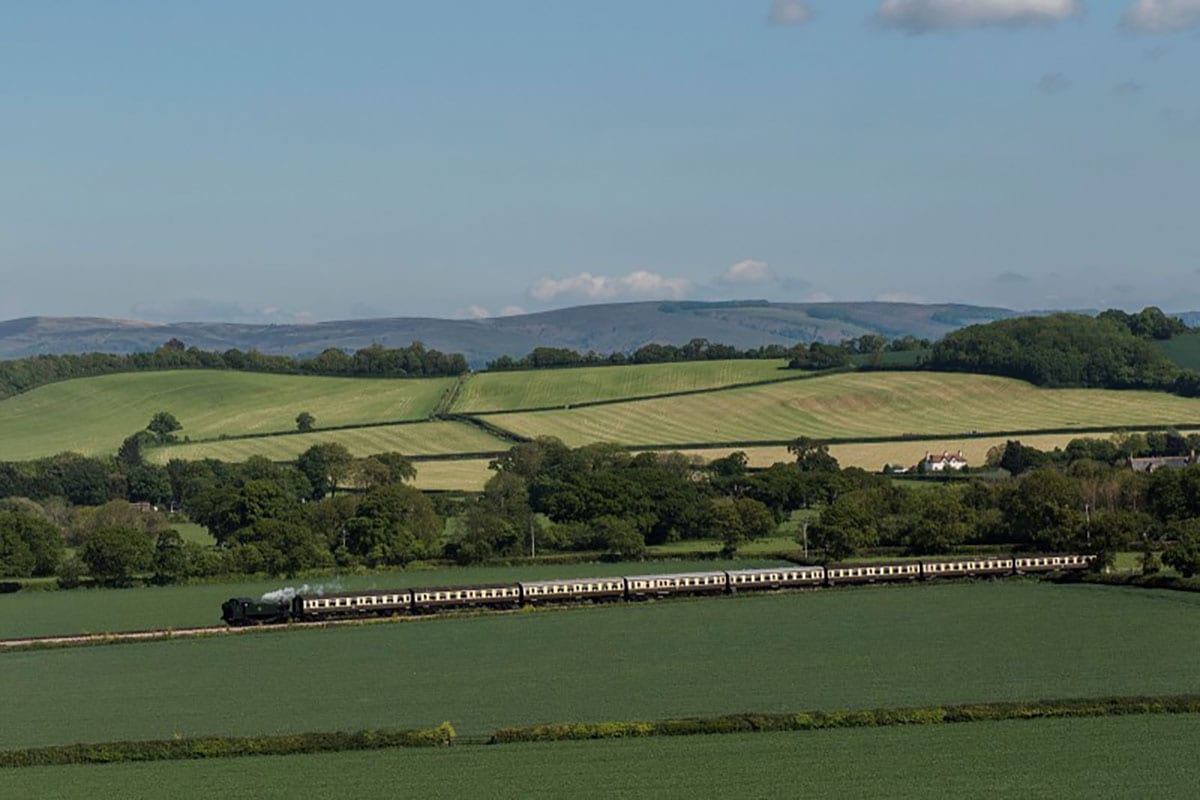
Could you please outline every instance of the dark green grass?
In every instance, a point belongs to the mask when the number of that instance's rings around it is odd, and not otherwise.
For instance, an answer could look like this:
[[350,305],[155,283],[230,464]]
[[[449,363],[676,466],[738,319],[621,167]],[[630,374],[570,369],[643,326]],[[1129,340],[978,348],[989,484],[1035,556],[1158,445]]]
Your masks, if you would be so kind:
[[1200,370],[1200,333],[1191,333],[1168,340],[1155,342],[1156,346],[1165,353],[1167,357],[1177,365],[1185,369]]
[[1118,695],[1195,693],[1200,687],[1199,595],[1122,588],[1007,582],[876,588],[643,604],[207,639],[0,654],[0,719],[22,723],[0,726],[0,748],[208,734],[248,735],[316,730],[429,727],[448,719],[463,736],[479,736],[506,725],[542,722],[652,719],[753,711],[774,712]]
[[320,797],[588,798],[807,797],[903,798],[946,797],[1065,798],[1127,797],[1194,798],[1200,769],[1194,750],[1200,738],[1200,717],[1155,716],[1075,720],[1048,720],[971,724],[943,727],[842,730],[800,734],[759,734],[351,753],[206,761],[35,768],[6,771],[0,778],[14,797],[117,798],[162,796],[166,786],[177,800],[254,796],[263,800]]
[[336,578],[288,579],[128,589],[84,589],[68,591],[26,592],[0,596],[0,638],[206,626],[220,624],[220,604],[231,597],[254,597],[285,587],[309,587],[310,591],[353,589],[472,584],[567,577],[581,577],[687,571],[691,569],[715,570],[774,564],[770,561],[740,560],[736,562],[714,561],[672,561],[660,562],[562,564],[508,567],[420,569]]

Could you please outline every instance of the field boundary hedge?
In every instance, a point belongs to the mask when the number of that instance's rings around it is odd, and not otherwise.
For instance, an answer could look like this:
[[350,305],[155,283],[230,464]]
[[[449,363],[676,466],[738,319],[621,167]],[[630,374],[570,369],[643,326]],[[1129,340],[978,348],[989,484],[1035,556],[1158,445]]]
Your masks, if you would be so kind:
[[[1200,714],[1200,695],[1171,695],[1167,696],[1126,696],[858,710],[813,711],[794,713],[746,713],[666,720],[544,724],[499,728],[488,738],[468,739],[460,744],[479,746],[522,743],[769,732],[785,732],[1025,720],[1107,717],[1160,714]],[[291,755],[400,748],[450,747],[459,740],[449,721],[438,726],[430,729],[339,731],[244,737],[196,737],[51,746],[0,751],[0,768],[204,759],[272,755]]]
[[199,737],[68,745],[0,751],[0,768],[151,761],[205,759],[265,755],[287,755],[414,747],[450,746],[457,737],[451,725],[445,722],[436,728],[409,730],[367,730],[351,732],[318,732],[284,735],[241,737]]
[[545,724],[501,728],[494,732],[489,743],[495,744],[736,733],[822,730],[827,729],[949,724],[970,722],[1123,716],[1127,715],[1200,713],[1200,695],[1133,696],[968,704],[887,709],[824,711],[767,714],[755,713],[650,721]]

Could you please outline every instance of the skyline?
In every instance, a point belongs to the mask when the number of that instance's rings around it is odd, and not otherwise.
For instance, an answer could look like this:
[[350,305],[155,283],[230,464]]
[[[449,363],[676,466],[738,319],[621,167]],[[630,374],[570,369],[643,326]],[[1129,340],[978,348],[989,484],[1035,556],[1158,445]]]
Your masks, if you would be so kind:
[[371,316],[473,317],[626,300],[759,298],[782,302],[877,300],[968,303],[1030,309],[1160,306],[1172,312],[1200,308],[1200,243],[1194,233],[1194,187],[1200,184],[1200,98],[1191,77],[1200,69],[1200,0],[903,0],[611,3],[601,8],[525,0],[508,4],[360,4],[353,15],[306,2],[188,7],[146,3],[11,8],[0,18],[0,138],[0,319],[37,315],[79,315],[166,320],[301,321]]

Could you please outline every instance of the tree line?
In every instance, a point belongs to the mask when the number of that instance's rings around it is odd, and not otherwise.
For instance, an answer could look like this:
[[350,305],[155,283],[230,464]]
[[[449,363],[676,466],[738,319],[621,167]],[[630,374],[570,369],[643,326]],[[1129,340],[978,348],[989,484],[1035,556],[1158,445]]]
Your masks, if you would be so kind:
[[[359,460],[338,444],[316,445],[288,466],[255,457],[244,463],[172,461],[164,467],[141,464],[161,480],[159,498],[174,504],[213,535],[215,547],[184,540],[162,512],[148,503],[130,503],[131,470],[116,460],[62,456],[41,462],[12,483],[13,465],[1,465],[0,504],[0,575],[58,575],[62,586],[76,585],[84,575],[117,586],[143,577],[161,583],[222,574],[294,575],[305,570],[395,567],[430,558],[472,563],[557,552],[605,553],[618,558],[642,558],[650,545],[718,538],[731,556],[747,541],[774,534],[795,511],[807,510],[802,535],[817,560],[841,560],[880,546],[916,554],[946,553],[967,546],[1110,553],[1132,547],[1162,553],[1162,561],[1188,575],[1200,574],[1200,466],[1135,474],[1122,464],[1126,446],[1181,445],[1168,434],[1110,441],[1082,439],[1048,454],[1011,441],[992,457],[1017,468],[1015,476],[1000,480],[969,479],[919,488],[855,468],[842,469],[823,443],[799,438],[790,448],[792,459],[761,470],[750,470],[743,452],[703,464],[680,453],[633,453],[602,443],[573,449],[551,438],[518,444],[491,465],[495,473],[479,495],[462,498],[431,497],[410,486],[416,468],[402,455],[387,452]],[[1154,571],[1157,557],[1148,554],[1145,566]]]
[[606,354],[589,351],[582,353],[571,348],[538,347],[519,359],[505,354],[487,363],[487,369],[496,371],[588,366],[689,362],[712,360],[788,360],[796,367],[823,369],[849,365],[853,356],[928,349],[931,345],[930,340],[907,336],[889,340],[877,334],[865,334],[860,337],[845,340],[838,344],[814,343],[810,345],[799,343],[787,346],[775,344],[743,349],[710,341],[704,338],[694,338],[682,346],[656,343],[647,344],[629,353],[618,351]]
[[56,381],[119,373],[188,369],[206,369],[288,374],[358,377],[432,377],[461,375],[469,370],[466,360],[461,354],[446,354],[415,341],[409,347],[389,348],[376,344],[348,353],[340,348],[330,348],[313,357],[295,357],[232,349],[223,352],[207,351],[187,346],[178,339],[172,339],[154,351],[120,355],[99,353],[38,355],[22,359],[0,361],[0,399]]
[[970,326],[946,335],[934,345],[927,366],[936,370],[992,374],[1021,379],[1040,386],[1163,390],[1186,396],[1200,396],[1200,374],[1177,367],[1154,343],[1188,332],[1187,326],[1153,306],[1133,315],[1119,310],[1108,310],[1095,317],[1077,314],[1057,314],[1041,317],[1023,317]]

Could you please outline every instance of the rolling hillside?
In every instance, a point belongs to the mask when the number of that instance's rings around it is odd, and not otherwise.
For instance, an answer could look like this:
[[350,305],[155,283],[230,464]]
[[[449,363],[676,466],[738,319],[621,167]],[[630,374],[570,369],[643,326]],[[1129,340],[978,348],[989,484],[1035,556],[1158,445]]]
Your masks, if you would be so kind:
[[485,373],[470,376],[456,394],[452,409],[457,413],[476,413],[520,409],[553,407],[685,391],[698,391],[745,383],[801,377],[802,371],[787,369],[787,362],[771,360],[737,360],[621,366],[614,366]]
[[383,452],[398,452],[411,456],[448,455],[467,453],[497,453],[509,449],[513,443],[490,435],[478,427],[465,423],[440,421],[364,427],[341,430],[317,431],[312,433],[225,440],[201,443],[176,445],[151,451],[151,458],[160,463],[176,458],[188,460],[211,458],[228,461],[243,461],[252,456],[263,456],[276,461],[294,460],[305,450],[317,443],[337,442],[343,444],[357,457]]
[[377,342],[386,346],[405,346],[416,340],[445,352],[463,353],[475,368],[502,354],[520,356],[539,346],[567,347],[583,351],[628,352],[650,342],[681,344],[698,337],[743,348],[819,340],[834,342],[872,332],[892,337],[908,334],[934,339],[965,325],[1014,315],[1005,309],[950,304],[928,305],[897,303],[769,303],[765,301],[737,301],[724,303],[654,302],[600,304],[483,320],[455,320],[413,317],[337,321],[303,325],[262,325],[204,322],[163,323],[95,318],[34,317],[0,322],[0,358],[17,358],[39,353],[102,352],[122,353],[151,350],[173,337],[206,350],[255,349],[268,353],[311,355],[330,347],[357,349]]
[[574,446],[601,440],[635,446],[786,440],[802,435],[820,438],[853,438],[951,435],[960,433],[1023,430],[1182,424],[1200,422],[1200,401],[1156,392],[1038,388],[1017,380],[968,374],[883,372],[840,374],[787,383],[570,410],[488,416],[489,422],[525,437],[553,435]]
[[[422,458],[417,484],[430,489],[478,489],[488,477],[488,455],[506,451],[516,439],[552,435],[573,446],[608,441],[632,448],[680,448],[705,460],[745,448],[756,467],[789,459],[782,444],[800,435],[837,440],[831,449],[844,465],[876,470],[886,463],[912,464],[927,451],[963,449],[972,464],[981,464],[989,448],[1004,441],[998,432],[1019,431],[1024,442],[1045,449],[1066,445],[1075,430],[1107,433],[1124,428],[1167,427],[1200,429],[1200,401],[1154,392],[1038,388],[1016,380],[959,373],[907,372],[855,372],[813,376],[782,368],[782,362],[746,360],[483,373],[462,378],[401,380],[271,375],[201,370],[113,375],[55,383],[0,402],[0,460],[23,460],[71,450],[88,454],[111,454],[124,437],[144,426],[155,411],[169,410],[185,424],[179,435],[194,440],[152,450],[149,457],[161,464],[172,458],[240,461],[254,455],[289,461],[317,442],[340,442],[358,456],[392,450]],[[316,415],[318,431],[295,434],[294,419],[301,410]]]
[[320,427],[358,423],[423,419],[429,415],[455,379],[412,379],[396,380],[275,375],[222,371],[189,370],[164,372],[122,374],[60,382],[0,401],[0,460],[23,460],[69,450],[85,454],[113,453],[125,437],[146,426],[154,412],[165,410],[174,414],[185,427],[177,435],[198,438],[294,430],[296,414],[306,410],[314,415]]

